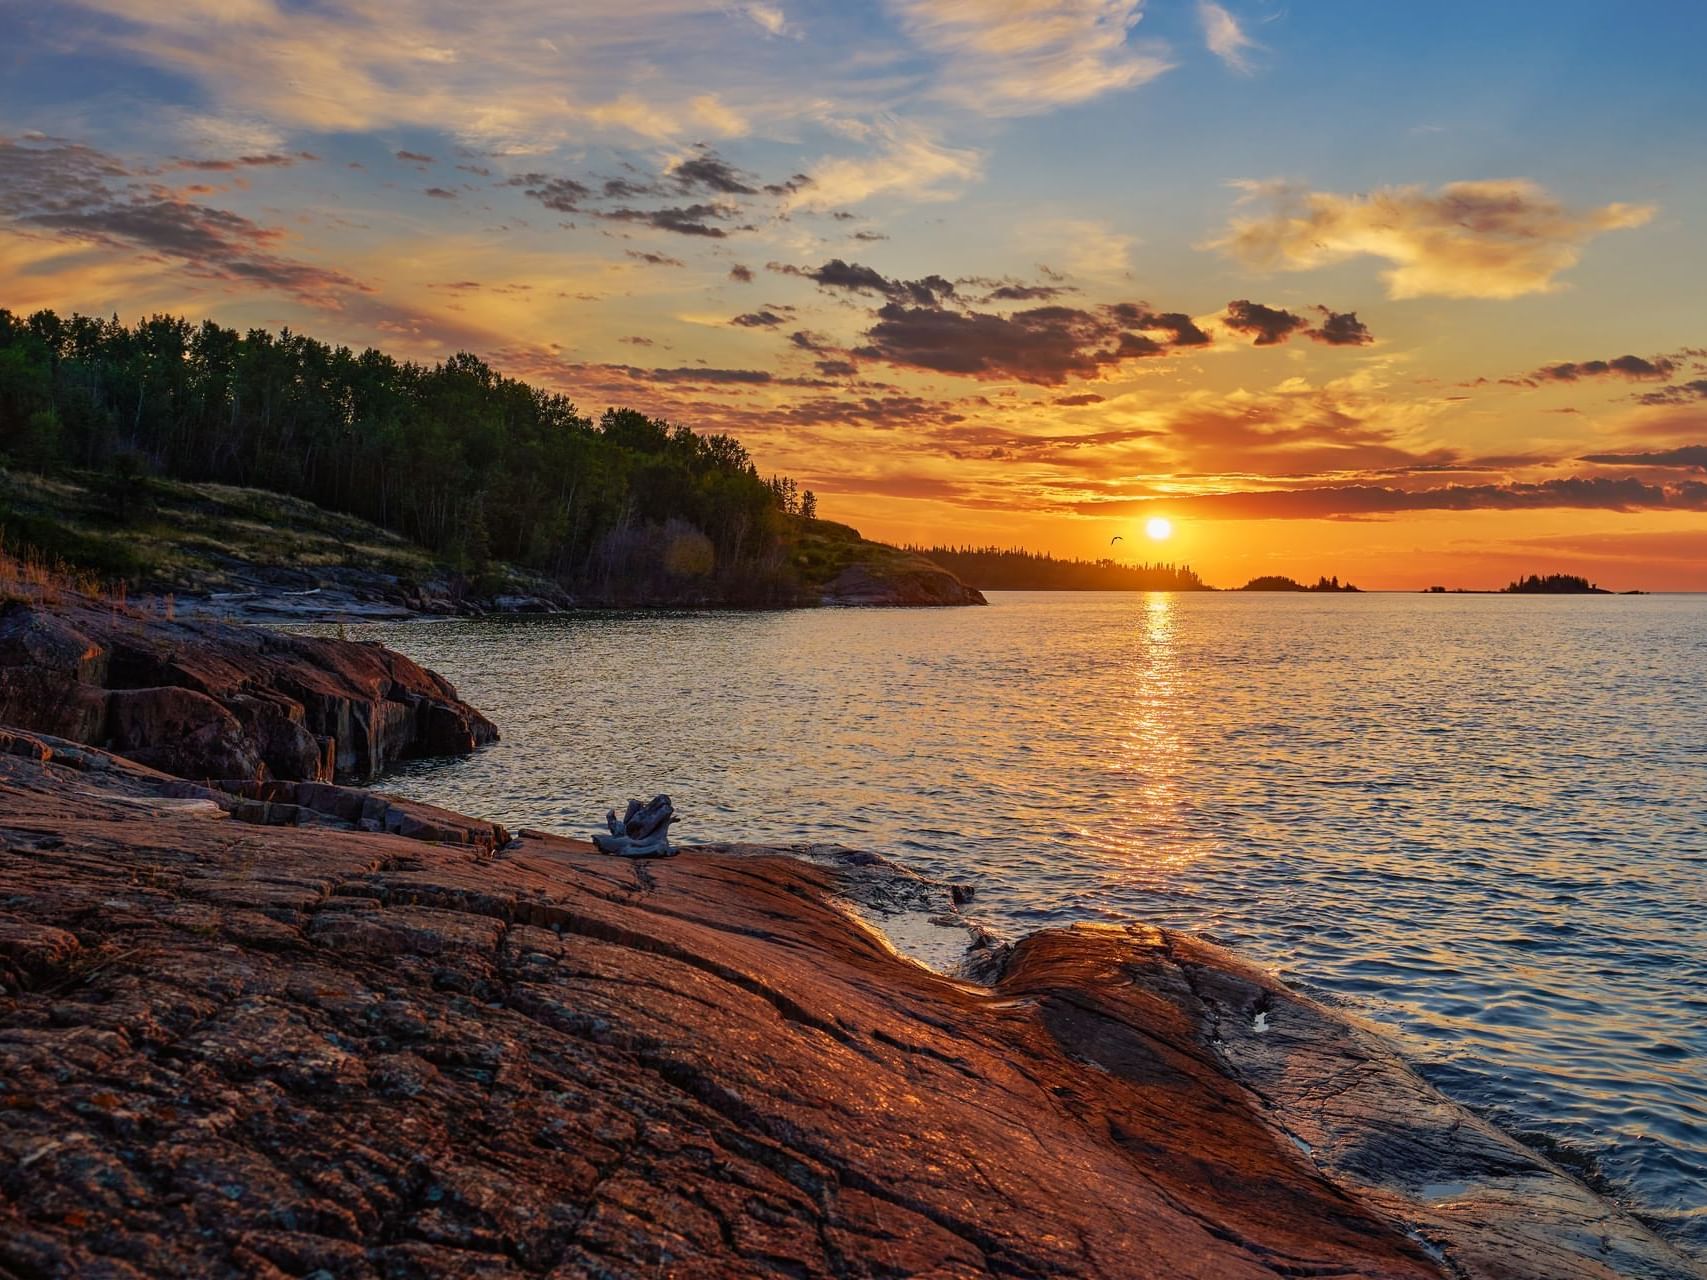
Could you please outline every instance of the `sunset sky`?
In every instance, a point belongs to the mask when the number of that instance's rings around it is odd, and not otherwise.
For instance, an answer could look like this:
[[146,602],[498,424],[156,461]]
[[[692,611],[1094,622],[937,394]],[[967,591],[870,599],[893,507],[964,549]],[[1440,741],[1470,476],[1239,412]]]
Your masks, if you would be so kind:
[[[1262,573],[1337,574],[1369,587],[1499,586],[1521,571],[1579,571],[1613,588],[1707,588],[1707,79],[1700,72],[1707,6],[1654,1],[1388,4],[1359,0],[769,0],[712,4],[681,0],[95,0],[31,6],[0,0],[0,307],[140,315],[164,310],[432,360],[468,349],[510,374],[569,392],[586,413],[617,403],[742,438],[761,465],[818,492],[821,513],[888,540],[1018,545],[1076,555],[1186,560],[1219,586]],[[1165,544],[1144,537],[1154,515],[1173,521]]]

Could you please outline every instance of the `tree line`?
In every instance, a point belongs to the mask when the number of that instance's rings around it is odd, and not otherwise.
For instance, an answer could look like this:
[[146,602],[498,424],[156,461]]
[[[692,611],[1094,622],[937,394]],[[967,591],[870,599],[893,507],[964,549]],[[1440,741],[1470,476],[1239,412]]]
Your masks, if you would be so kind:
[[509,561],[594,592],[626,579],[752,603],[786,599],[794,590],[784,542],[801,519],[816,515],[816,498],[787,478],[761,478],[745,448],[732,436],[697,432],[629,408],[608,408],[595,422],[564,396],[502,375],[469,353],[428,365],[324,343],[290,331],[236,330],[162,314],[135,323],[42,311],[22,318],[0,308],[0,447],[15,465],[36,470],[71,468],[110,473],[121,481],[156,474],[189,481],[214,481],[287,493],[393,530],[477,575],[493,560]]
[[954,573],[963,583],[981,590],[1146,590],[1193,591],[1210,589],[1188,565],[1167,563],[1121,564],[1111,560],[1060,559],[1041,553],[998,547],[909,546],[905,549],[925,557]]

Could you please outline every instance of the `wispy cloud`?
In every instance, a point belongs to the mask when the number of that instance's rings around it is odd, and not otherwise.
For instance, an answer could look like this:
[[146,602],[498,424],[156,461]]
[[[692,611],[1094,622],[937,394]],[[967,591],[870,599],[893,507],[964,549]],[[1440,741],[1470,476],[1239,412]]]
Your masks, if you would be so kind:
[[1143,0],[999,0],[890,0],[902,27],[919,45],[944,59],[941,96],[991,115],[1024,115],[1094,98],[1106,93],[1142,85],[1172,68],[1160,46],[1139,47],[1130,38],[1142,15]]
[[1207,47],[1231,69],[1241,74],[1249,74],[1253,69],[1248,53],[1260,47],[1246,35],[1238,21],[1225,7],[1210,0],[1199,0],[1197,11]]
[[755,2],[740,5],[740,12],[769,35],[778,37],[792,34],[796,34],[782,8],[774,4]]
[[784,212],[799,210],[828,210],[856,204],[883,194],[921,201],[947,200],[983,176],[983,155],[979,150],[946,146],[923,126],[890,117],[874,122],[865,133],[871,150],[861,155],[828,157],[811,166],[812,183],[788,194],[783,203]]
[[1360,484],[1238,491],[1101,504],[1105,510],[1132,513],[1163,505],[1170,514],[1227,519],[1313,519],[1379,516],[1421,511],[1588,509],[1622,512],[1647,511],[1707,511],[1707,483],[1688,481],[1672,485],[1654,484],[1631,478],[1597,477],[1570,477],[1536,482],[1438,486],[1416,489]]
[[[469,5],[456,0],[394,0],[384,5],[302,6],[263,0],[153,4],[137,0],[78,0],[77,7],[102,13],[109,20],[87,35],[196,82],[228,116],[263,119],[271,130],[360,131],[405,124],[440,129],[491,149],[521,151],[544,149],[593,131],[659,140],[693,136],[739,136],[750,127],[746,115],[715,86],[652,82],[642,93],[633,88],[636,53],[652,41],[696,39],[705,47],[733,39],[725,5],[708,0],[595,0],[566,7],[551,0],[515,0],[499,5]],[[776,6],[755,4],[747,15],[763,27]],[[741,84],[732,64],[728,86]]]
[[1431,193],[1420,186],[1387,187],[1365,194],[1313,192],[1283,183],[1242,183],[1245,204],[1258,206],[1260,213],[1234,215],[1224,233],[1207,245],[1258,269],[1306,270],[1366,255],[1384,259],[1394,265],[1382,273],[1390,298],[1437,296],[1502,299],[1558,290],[1557,275],[1578,263],[1586,243],[1604,232],[1641,226],[1653,217],[1654,206],[1621,202],[1588,209],[1570,209],[1544,188],[1524,178],[1451,183]]
[[170,261],[177,269],[204,279],[281,291],[313,306],[338,309],[349,296],[370,291],[367,286],[344,272],[307,263],[278,252],[283,233],[235,213],[189,199],[169,187],[133,175],[120,160],[97,149],[59,139],[40,137],[8,138],[0,134],[0,219],[68,239]]

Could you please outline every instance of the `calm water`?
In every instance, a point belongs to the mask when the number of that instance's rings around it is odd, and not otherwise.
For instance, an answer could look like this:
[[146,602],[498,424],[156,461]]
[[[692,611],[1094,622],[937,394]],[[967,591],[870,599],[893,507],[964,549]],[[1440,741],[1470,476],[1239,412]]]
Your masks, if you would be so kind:
[[1582,1153],[1681,1245],[1707,1251],[1707,598],[1000,594],[988,609],[639,616],[361,627],[449,677],[500,724],[506,740],[472,760],[413,765],[388,783],[396,791],[511,823],[583,833],[624,797],[667,791],[678,801],[680,839],[838,842],[891,854],[921,870],[977,884],[977,912],[1010,934],[1064,921],[1141,919],[1208,934],[1265,963],[1297,986],[1385,1024],[1431,1080],[1514,1130],[1555,1139]]

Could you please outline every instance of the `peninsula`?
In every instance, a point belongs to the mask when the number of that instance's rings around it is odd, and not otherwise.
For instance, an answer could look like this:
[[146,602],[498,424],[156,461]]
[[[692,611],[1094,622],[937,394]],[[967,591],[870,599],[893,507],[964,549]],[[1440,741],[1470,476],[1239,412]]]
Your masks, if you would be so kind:
[[41,310],[25,318],[0,310],[0,439],[11,465],[0,474],[0,532],[6,546],[139,593],[171,594],[210,613],[252,617],[360,617],[601,607],[791,607],[826,604],[965,605],[984,601],[941,566],[819,517],[817,496],[787,476],[762,477],[741,442],[617,406],[587,417],[565,397],[504,376],[466,352],[429,366],[321,343],[301,334],[235,330],[159,315],[133,325]]

